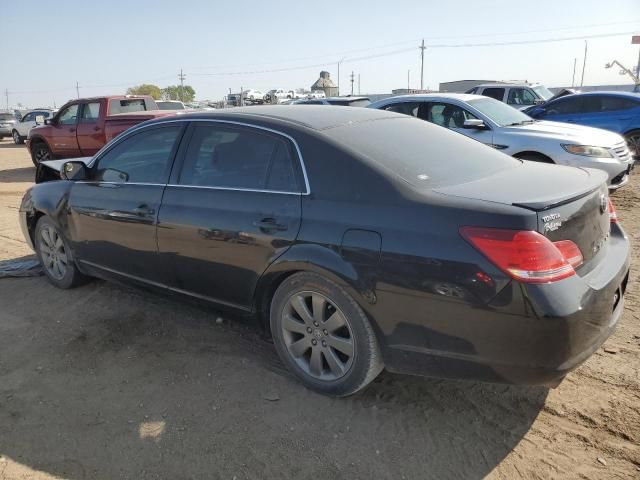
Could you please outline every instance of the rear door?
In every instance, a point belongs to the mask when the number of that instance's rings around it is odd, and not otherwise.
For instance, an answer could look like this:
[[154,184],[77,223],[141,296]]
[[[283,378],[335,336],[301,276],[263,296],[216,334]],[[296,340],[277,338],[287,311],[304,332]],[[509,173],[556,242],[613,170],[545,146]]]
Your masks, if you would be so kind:
[[83,156],[93,156],[105,143],[104,122],[100,119],[105,116],[103,111],[105,107],[104,102],[98,101],[92,101],[90,102],[84,102],[82,105],[77,128],[77,139],[79,147]]
[[77,125],[80,108],[80,103],[74,103],[62,109],[56,117],[53,124],[51,124],[50,137],[50,147],[53,153],[60,156],[67,157],[79,156],[79,149],[77,141]]
[[78,259],[88,265],[132,278],[162,283],[167,283],[166,271],[157,259],[156,224],[163,191],[167,182],[175,153],[184,125],[179,123],[170,123],[151,126],[124,137],[99,156],[90,170],[90,180],[76,182],[72,187],[68,203],[70,210],[69,231]]
[[481,95],[496,99],[496,100],[504,102],[505,100],[505,88],[499,87],[487,87],[482,90]]
[[274,132],[257,127],[209,121],[192,123],[179,154],[181,169],[174,168],[171,180],[165,191],[158,221],[158,245],[161,261],[172,267],[174,274],[173,288],[204,298],[245,310],[251,308],[254,291],[258,280],[269,264],[286,251],[296,239],[301,219],[301,194],[307,191],[298,152],[290,138]]

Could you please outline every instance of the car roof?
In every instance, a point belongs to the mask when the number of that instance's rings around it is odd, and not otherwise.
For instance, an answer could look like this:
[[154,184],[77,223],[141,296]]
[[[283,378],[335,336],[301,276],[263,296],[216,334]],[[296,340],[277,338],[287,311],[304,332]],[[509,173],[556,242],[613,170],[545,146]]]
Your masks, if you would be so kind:
[[530,87],[540,86],[542,84],[538,83],[486,83],[484,84],[476,85],[476,86],[472,88],[483,87],[515,87],[519,88]]
[[373,105],[387,103],[390,101],[401,100],[412,100],[423,101],[431,99],[445,99],[456,100],[464,102],[475,99],[482,98],[489,98],[482,95],[461,93],[429,93],[425,94],[420,94],[400,95],[386,98],[372,104]]
[[637,93],[625,91],[591,91],[587,92],[577,92],[568,96],[559,98],[566,98],[580,96],[591,96],[595,95],[614,96],[630,98],[637,100],[640,100],[640,93]]
[[334,106],[330,108],[318,108],[316,105],[271,105],[240,107],[230,109],[205,112],[196,112],[164,117],[154,120],[149,123],[160,123],[178,118],[182,120],[199,119],[223,120],[245,122],[253,120],[270,120],[283,122],[315,130],[324,130],[357,123],[402,117],[402,115],[387,111],[365,108],[342,106]]

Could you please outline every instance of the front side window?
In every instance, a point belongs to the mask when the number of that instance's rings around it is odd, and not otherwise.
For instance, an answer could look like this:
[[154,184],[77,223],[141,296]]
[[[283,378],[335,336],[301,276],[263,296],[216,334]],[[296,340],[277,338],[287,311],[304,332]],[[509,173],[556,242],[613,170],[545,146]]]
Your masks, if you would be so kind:
[[581,105],[582,101],[580,97],[566,97],[554,102],[549,105],[546,109],[546,113],[550,115],[556,115],[575,114],[580,113]]
[[398,103],[394,103],[383,108],[385,109],[383,110],[399,113],[416,117],[418,116],[418,111],[420,106],[420,102],[400,102]]
[[95,123],[99,119],[100,107],[100,102],[93,102],[91,103],[84,104],[81,119],[81,123]]
[[520,88],[511,88],[509,92],[507,104],[512,105],[521,106],[534,105],[536,99],[534,95],[528,89]]
[[239,128],[216,125],[195,125],[185,154],[184,163],[179,181],[180,185],[289,192],[299,192],[294,165],[295,155],[290,142],[277,136],[246,128]]
[[58,118],[58,123],[62,125],[72,125],[77,123],[77,119],[79,106],[78,104],[74,104],[64,109],[60,114]]
[[476,117],[466,110],[456,105],[444,103],[433,103],[428,113],[427,120],[432,123],[448,128],[464,128],[464,122],[469,119],[478,119]]
[[98,159],[93,178],[96,181],[123,183],[166,183],[169,164],[172,158],[172,153],[182,127],[174,125],[148,129],[128,137],[110,149]]
[[36,112],[32,112],[27,114],[23,117],[22,122],[26,122],[33,121],[35,120]]
[[497,100],[502,101],[504,97],[505,89],[503,88],[486,88],[482,91],[481,95],[496,99]]

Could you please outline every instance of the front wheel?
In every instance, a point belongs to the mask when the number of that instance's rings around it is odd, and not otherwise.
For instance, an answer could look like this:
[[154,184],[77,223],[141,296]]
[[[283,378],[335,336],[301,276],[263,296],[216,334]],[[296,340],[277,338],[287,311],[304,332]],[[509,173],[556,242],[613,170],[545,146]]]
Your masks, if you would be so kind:
[[625,139],[630,150],[632,155],[636,157],[640,155],[640,130],[634,130],[629,132],[625,135]]
[[13,130],[12,135],[14,142],[17,145],[22,144],[25,142],[19,134],[17,130]]
[[72,254],[67,242],[62,235],[59,229],[51,219],[46,216],[42,216],[37,222],[34,235],[34,244],[36,252],[45,274],[53,285],[62,289],[70,289],[83,283],[88,279],[77,268],[73,259]]
[[321,393],[338,396],[350,395],[363,388],[376,378],[384,366],[376,336],[364,312],[348,293],[331,281],[315,273],[298,273],[289,277],[278,287],[272,301],[270,312],[270,325],[275,346],[281,359],[306,387]]
[[37,141],[36,143],[32,145],[31,149],[31,153],[32,161],[37,168],[41,161],[46,161],[51,159],[51,152],[47,144],[41,141]]

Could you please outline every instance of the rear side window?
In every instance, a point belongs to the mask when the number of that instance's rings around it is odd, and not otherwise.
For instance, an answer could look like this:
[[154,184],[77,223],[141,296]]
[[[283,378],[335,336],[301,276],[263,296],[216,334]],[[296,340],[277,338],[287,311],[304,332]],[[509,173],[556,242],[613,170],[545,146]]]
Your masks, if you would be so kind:
[[496,100],[503,101],[505,90],[504,88],[484,88],[484,89],[481,93],[481,95],[496,99]]
[[299,192],[294,160],[295,156],[290,142],[278,136],[247,128],[228,127],[217,125],[195,125],[184,157],[184,162],[179,181],[179,185],[257,190],[266,190],[284,192]]
[[419,109],[421,102],[400,102],[398,103],[394,103],[385,107],[384,106],[384,110],[403,114],[412,116],[417,118]]
[[93,102],[91,103],[84,104],[81,119],[81,123],[95,123],[99,119],[100,109],[100,102]]
[[120,142],[99,158],[94,175],[94,181],[122,183],[144,183],[161,184],[166,183],[173,151],[182,127],[173,125],[157,128],[147,129],[129,137]]
[[600,97],[600,110],[604,112],[610,111],[614,111],[625,110],[633,108],[640,106],[640,101],[636,101],[631,99],[621,97],[607,96]]

